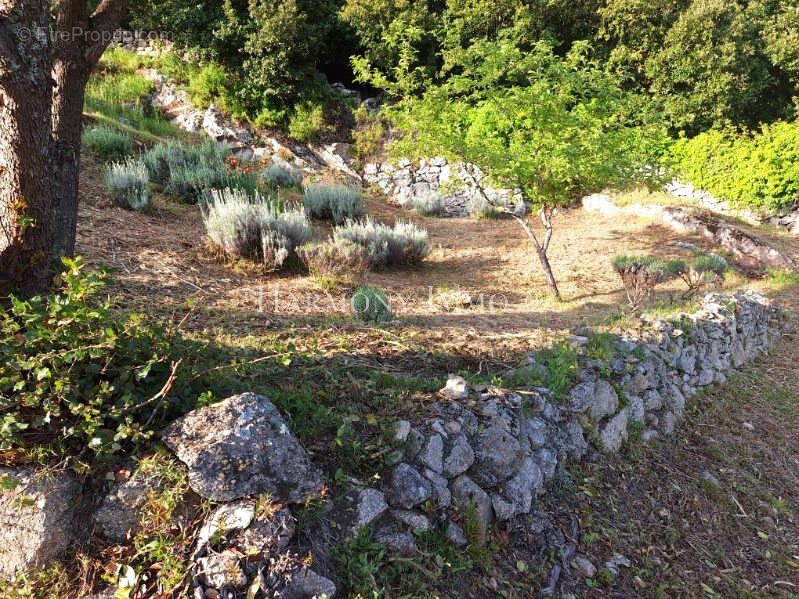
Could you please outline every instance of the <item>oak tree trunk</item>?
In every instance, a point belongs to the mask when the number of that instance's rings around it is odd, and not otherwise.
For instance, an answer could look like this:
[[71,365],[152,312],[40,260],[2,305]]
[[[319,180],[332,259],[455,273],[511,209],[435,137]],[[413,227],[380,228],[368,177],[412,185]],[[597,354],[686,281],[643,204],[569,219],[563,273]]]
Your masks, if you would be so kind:
[[[88,16],[86,0],[32,1],[0,0],[0,185],[0,292],[4,294],[13,289],[26,295],[47,289],[62,257],[74,254],[79,194],[80,140],[84,94],[90,73],[110,41],[127,5],[127,0],[101,0],[94,13]],[[54,42],[47,34],[51,27],[51,4],[55,13]]]
[[52,174],[53,170],[51,110],[51,63],[50,40],[45,33],[49,24],[49,4],[46,0],[11,3],[0,0],[0,287],[5,291],[15,287],[24,294],[35,292],[49,285],[56,257],[53,250],[53,229],[56,219]]

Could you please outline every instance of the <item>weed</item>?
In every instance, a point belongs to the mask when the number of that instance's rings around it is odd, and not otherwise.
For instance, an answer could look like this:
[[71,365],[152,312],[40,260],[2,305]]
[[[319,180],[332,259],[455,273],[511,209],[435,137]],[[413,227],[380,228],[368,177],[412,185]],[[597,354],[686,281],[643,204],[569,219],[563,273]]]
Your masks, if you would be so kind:
[[289,120],[288,129],[288,134],[293,138],[299,141],[304,142],[315,140],[325,133],[335,130],[332,126],[327,124],[322,105],[306,102],[296,105],[294,111]]
[[551,348],[540,351],[536,356],[536,361],[546,367],[546,373],[544,379],[544,385],[553,393],[555,397],[562,398],[566,390],[570,387],[574,380],[578,369],[578,357],[574,349],[567,342],[560,342]]

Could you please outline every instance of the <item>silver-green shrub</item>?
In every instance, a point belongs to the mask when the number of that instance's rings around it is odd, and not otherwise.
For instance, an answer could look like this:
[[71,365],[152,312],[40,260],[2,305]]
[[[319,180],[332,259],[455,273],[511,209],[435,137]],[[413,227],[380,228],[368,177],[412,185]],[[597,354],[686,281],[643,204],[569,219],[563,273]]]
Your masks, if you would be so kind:
[[467,209],[469,214],[476,219],[483,219],[494,218],[498,215],[499,211],[496,206],[480,195],[474,195],[467,201]]
[[81,138],[82,144],[99,156],[106,160],[115,160],[120,161],[133,153],[133,144],[131,138],[109,127],[103,125],[99,125],[86,130],[82,133]]
[[149,206],[149,194],[148,187],[149,181],[148,172],[144,164],[139,160],[129,158],[123,162],[114,162],[104,168],[104,181],[117,205],[135,210],[141,210]]
[[374,221],[368,218],[358,221],[348,219],[345,224],[334,228],[333,237],[336,242],[350,241],[361,246],[366,250],[371,266],[378,267],[420,262],[429,254],[429,247],[427,231],[409,222],[399,221],[392,227]]
[[440,216],[444,214],[446,204],[443,195],[436,193],[431,193],[426,195],[413,197],[412,205],[413,209],[419,214],[425,216]]
[[313,218],[328,219],[336,224],[340,224],[351,218],[357,218],[365,214],[365,206],[361,190],[356,187],[336,184],[332,185],[326,184],[312,184],[305,187],[303,191],[303,204],[307,213]]
[[273,163],[262,172],[262,178],[267,185],[273,188],[277,188],[299,186],[302,182],[303,178],[303,174],[301,170],[296,168],[285,165]]
[[229,257],[238,258],[242,257],[261,261],[270,269],[279,268],[297,247],[310,240],[312,231],[310,223],[302,209],[282,210],[277,202],[258,193],[250,194],[241,189],[227,189],[209,191],[209,201],[202,207],[202,214],[208,236],[212,243]]

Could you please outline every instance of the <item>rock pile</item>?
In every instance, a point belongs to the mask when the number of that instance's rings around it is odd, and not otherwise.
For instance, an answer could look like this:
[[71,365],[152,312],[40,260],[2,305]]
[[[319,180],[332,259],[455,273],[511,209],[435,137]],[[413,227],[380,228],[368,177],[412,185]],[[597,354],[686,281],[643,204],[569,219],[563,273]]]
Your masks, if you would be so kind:
[[[434,193],[440,193],[445,201],[445,212],[452,216],[468,216],[468,203],[473,198],[480,195],[477,184],[484,180],[484,176],[477,167],[460,163],[451,163],[442,156],[431,159],[422,159],[415,163],[408,160],[399,160],[396,165],[389,163],[370,163],[364,166],[364,181],[370,184],[376,184],[386,195],[401,206],[410,206],[416,198],[422,198]],[[492,202],[498,205],[518,205],[521,201],[520,194],[514,190],[493,188],[485,184],[484,191]]]
[[688,199],[697,203],[702,207],[721,214],[727,214],[743,218],[753,224],[767,223],[799,235],[799,205],[783,209],[764,218],[760,215],[750,211],[736,209],[728,202],[717,198],[708,192],[700,189],[696,189],[692,184],[675,179],[664,187],[665,191],[677,197]]
[[[674,322],[654,320],[638,333],[613,337],[613,356],[605,363],[587,356],[588,337],[580,335],[569,339],[581,358],[576,384],[561,397],[539,386],[513,392],[491,387],[471,387],[460,377],[452,376],[440,394],[443,399],[431,407],[435,415],[417,426],[405,421],[398,423],[396,437],[406,448],[396,464],[384,475],[385,487],[363,489],[355,502],[352,532],[367,524],[376,527],[376,537],[401,552],[413,551],[414,543],[408,529],[426,529],[439,523],[458,544],[467,538],[462,523],[469,521],[470,534],[483,535],[494,520],[508,521],[530,513],[536,499],[566,460],[578,460],[591,451],[618,452],[633,430],[647,440],[672,434],[690,396],[711,383],[725,381],[726,373],[765,351],[778,331],[779,315],[765,298],[752,292],[728,296],[709,293],[698,312]],[[546,369],[531,355],[525,368]],[[455,522],[453,513],[472,514]]]
[[679,233],[689,233],[698,234],[730,252],[739,266],[751,270],[761,270],[765,268],[788,268],[794,266],[792,259],[759,239],[724,221],[709,212],[654,204],[633,204],[621,207],[617,206],[607,194],[593,194],[583,198],[582,205],[585,210],[600,213],[608,217],[614,217],[620,214],[630,214],[638,217],[658,219]]

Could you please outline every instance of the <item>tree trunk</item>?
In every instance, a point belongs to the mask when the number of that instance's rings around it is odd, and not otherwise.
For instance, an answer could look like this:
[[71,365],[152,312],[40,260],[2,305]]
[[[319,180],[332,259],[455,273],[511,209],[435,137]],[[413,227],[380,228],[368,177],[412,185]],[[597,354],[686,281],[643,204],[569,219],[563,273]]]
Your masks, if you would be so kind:
[[546,277],[549,288],[555,298],[559,301],[561,300],[561,296],[546,253],[542,247],[536,247],[536,249],[541,265]]
[[[4,294],[12,290],[27,295],[47,289],[64,256],[72,255],[75,247],[80,161],[80,138],[84,92],[90,72],[109,43],[127,5],[127,0],[102,0],[92,15],[87,17],[86,0],[61,0],[53,4],[50,0],[0,0],[0,292]],[[50,44],[51,3],[56,16],[56,43]]]
[[5,293],[15,288],[26,296],[49,286],[54,266],[52,253],[53,225],[56,219],[53,190],[54,182],[49,176],[53,165],[51,125],[51,61],[50,42],[46,32],[50,24],[48,1],[10,3],[0,0],[0,292]]

